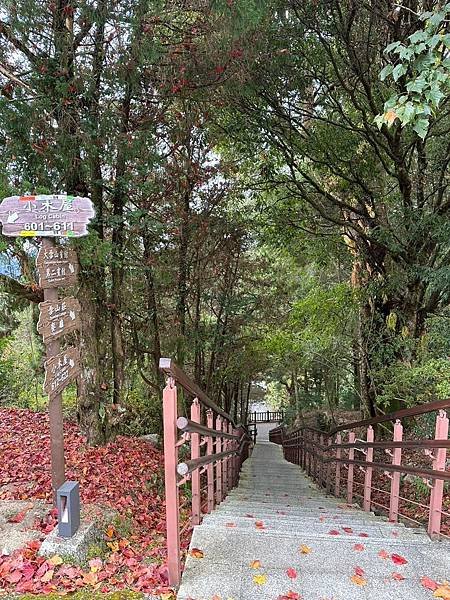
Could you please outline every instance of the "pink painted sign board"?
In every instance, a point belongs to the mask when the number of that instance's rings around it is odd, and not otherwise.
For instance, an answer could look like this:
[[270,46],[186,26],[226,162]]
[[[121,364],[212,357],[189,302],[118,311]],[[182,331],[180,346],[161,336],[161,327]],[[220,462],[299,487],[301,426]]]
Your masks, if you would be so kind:
[[54,195],[42,195],[12,196],[4,199],[0,205],[0,219],[3,235],[15,237],[71,237],[76,238],[88,235],[87,226],[96,213],[90,198],[60,194]]

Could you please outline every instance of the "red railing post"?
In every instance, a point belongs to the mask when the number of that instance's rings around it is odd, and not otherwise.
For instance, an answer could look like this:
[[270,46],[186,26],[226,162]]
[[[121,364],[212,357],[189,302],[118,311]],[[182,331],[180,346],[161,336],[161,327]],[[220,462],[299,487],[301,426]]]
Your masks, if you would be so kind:
[[[326,476],[326,490],[328,494],[331,493],[331,472],[332,470],[331,453],[329,449],[326,454],[327,460],[331,461],[327,463]],[[328,438],[328,445],[329,447],[332,443],[332,438],[330,435]]]
[[[373,469],[369,466],[372,461],[373,463],[373,448],[367,448],[366,453],[366,462],[364,484],[364,500],[363,507],[365,511],[369,512],[371,508],[371,495],[372,473]],[[367,430],[367,442],[374,442],[374,431],[372,426],[369,426]]]
[[[400,481],[401,472],[394,472],[390,475],[391,479],[390,497],[389,520],[396,523],[398,519],[399,501]],[[403,437],[403,427],[400,420],[396,420],[394,426],[393,441],[402,441]],[[401,464],[401,460],[402,452],[401,448],[393,448],[392,457],[392,464],[397,466]]]
[[179,523],[179,497],[176,471],[178,460],[177,435],[177,389],[174,381],[170,376],[163,392],[164,449],[164,457],[166,501],[166,519],[168,564],[169,584],[173,586],[178,586],[180,582],[181,571]]
[[[222,460],[222,496],[223,498],[227,495],[229,487],[228,484],[228,456]],[[229,441],[227,438],[223,438],[222,443],[222,451],[228,452],[229,448]],[[222,430],[224,433],[228,433],[228,426],[227,421],[223,418],[222,426]]]
[[[207,467],[207,512],[210,513],[214,508],[214,464],[210,463]],[[206,449],[206,453],[209,457],[214,453],[213,446],[214,444],[212,436],[208,436],[207,439]],[[213,429],[213,413],[211,409],[208,409],[206,415],[207,413],[207,426],[209,429]]]
[[[348,464],[347,485],[347,504],[353,504],[353,492],[354,470],[354,464]],[[353,444],[355,441],[356,435],[353,431],[349,433],[348,443]],[[355,451],[354,448],[349,448],[349,460],[354,460],[354,455]]]
[[300,430],[301,442],[301,464],[304,471],[306,471],[306,449],[305,438],[305,434],[303,430]]
[[[337,498],[340,494],[340,489],[341,467],[341,463],[338,461],[336,461],[335,480],[335,486],[334,493]],[[342,437],[339,432],[336,436],[336,444],[342,444]],[[336,458],[339,459],[341,458],[341,449],[337,447],[336,452]]]
[[[234,475],[233,471],[234,456],[229,456],[228,459],[228,492],[232,489],[234,485]],[[234,439],[229,440],[228,449],[230,451],[234,449]],[[228,433],[233,434],[234,429],[231,423],[228,423]]]
[[[215,467],[216,469],[216,504],[221,504],[223,497],[222,466],[222,461],[218,460]],[[218,454],[222,452],[222,439],[219,435],[216,439],[216,453]],[[222,417],[217,415],[216,420],[216,431],[222,431]]]
[[308,459],[308,474],[311,478],[313,474],[313,458],[311,450],[312,450],[312,434],[308,430],[307,435],[307,439]]
[[[431,489],[428,531],[429,537],[435,537],[440,535],[441,523],[444,482],[440,479],[435,479]],[[436,419],[435,436],[435,440],[448,440],[449,420],[445,411],[441,409]],[[446,466],[446,448],[436,448],[433,458],[433,470],[437,470],[444,471]]]
[[[195,469],[191,475],[192,507],[192,525],[196,525],[200,524],[201,516],[201,503],[200,480],[200,469]],[[191,433],[191,459],[195,459],[200,457],[200,437],[198,433]],[[196,423],[200,423],[200,405],[198,400],[196,397],[191,404],[191,420]]]
[[324,472],[325,466],[324,462],[325,454],[324,447],[323,449],[325,439],[323,434],[319,434],[319,442],[321,446],[319,450],[320,467],[319,472],[319,485],[322,487],[326,486],[325,485],[324,480],[325,482],[325,476]]

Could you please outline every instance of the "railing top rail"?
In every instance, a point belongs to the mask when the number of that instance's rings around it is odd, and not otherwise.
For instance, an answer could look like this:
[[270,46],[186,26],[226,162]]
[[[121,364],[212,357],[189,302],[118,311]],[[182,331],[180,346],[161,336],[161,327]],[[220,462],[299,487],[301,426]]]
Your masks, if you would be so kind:
[[183,389],[194,397],[198,398],[201,403],[212,410],[217,414],[228,420],[235,427],[239,426],[230,415],[213,402],[199,386],[187,376],[181,368],[177,366],[175,362],[170,358],[160,358],[159,367],[165,373],[170,376],[183,387]]
[[368,419],[343,424],[333,428],[329,432],[310,427],[300,427],[290,432],[287,437],[294,435],[300,431],[308,430],[330,436],[342,431],[350,430],[386,422],[391,422],[396,420],[444,410],[450,408],[450,399],[418,405],[410,408],[400,410],[393,413],[382,415]]
[[388,414],[355,422],[344,424],[334,428],[328,433],[331,435],[341,431],[362,427],[366,427],[377,424],[420,415],[450,408],[450,399],[447,399],[419,405],[410,408],[404,409]]

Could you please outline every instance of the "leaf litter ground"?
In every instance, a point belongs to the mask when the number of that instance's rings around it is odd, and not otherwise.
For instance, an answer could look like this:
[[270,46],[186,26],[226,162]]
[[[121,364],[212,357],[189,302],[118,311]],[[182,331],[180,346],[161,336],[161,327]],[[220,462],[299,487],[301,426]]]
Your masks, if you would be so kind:
[[[118,522],[106,523],[103,542],[97,554],[85,565],[69,564],[58,556],[46,559],[37,555],[43,537],[55,526],[56,516],[51,507],[50,444],[47,414],[7,408],[0,410],[0,438],[2,447],[0,471],[0,500],[42,500],[49,503],[49,512],[32,527],[42,532],[42,539],[29,542],[25,547],[5,555],[0,547],[0,590],[5,592],[34,593],[69,593],[83,588],[103,592],[126,589],[149,594],[163,594],[171,597],[167,582],[165,546],[165,512],[163,486],[163,454],[153,445],[142,439],[120,436],[103,447],[93,448],[87,445],[76,424],[67,422],[64,426],[66,466],[66,478],[79,481],[82,505],[116,513]],[[20,523],[26,515],[16,514],[9,520]],[[183,548],[189,544],[187,537],[183,542]]]

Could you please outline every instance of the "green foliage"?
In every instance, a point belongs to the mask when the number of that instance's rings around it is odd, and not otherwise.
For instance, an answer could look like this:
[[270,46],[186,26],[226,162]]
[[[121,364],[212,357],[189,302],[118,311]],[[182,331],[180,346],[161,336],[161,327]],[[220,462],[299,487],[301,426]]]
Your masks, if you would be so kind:
[[410,125],[420,138],[424,139],[427,134],[432,117],[436,116],[438,110],[444,99],[448,98],[450,90],[450,36],[448,25],[450,14],[450,3],[438,7],[432,12],[428,11],[418,17],[424,24],[423,29],[419,29],[409,36],[405,44],[398,41],[389,44],[385,50],[385,54],[397,56],[395,62],[387,64],[379,74],[382,81],[391,79],[402,87],[401,91],[391,95],[384,106],[384,113],[374,119],[380,128],[385,123],[389,128],[398,119],[402,126]]
[[413,366],[399,362],[379,372],[380,392],[377,400],[382,407],[388,407],[396,400],[404,403],[408,406],[450,398],[450,362],[446,359],[430,359]]

